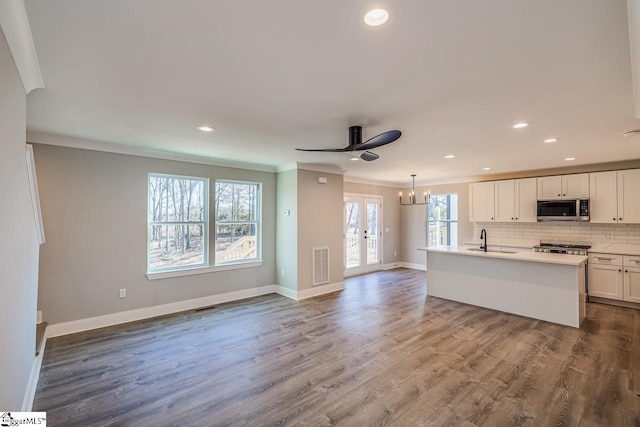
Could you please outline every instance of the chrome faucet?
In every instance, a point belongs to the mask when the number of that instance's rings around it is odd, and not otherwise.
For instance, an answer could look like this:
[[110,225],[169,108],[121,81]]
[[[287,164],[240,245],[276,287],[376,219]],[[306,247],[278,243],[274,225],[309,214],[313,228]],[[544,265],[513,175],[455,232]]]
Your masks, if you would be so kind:
[[485,229],[483,228],[481,231],[480,239],[484,242],[480,244],[480,249],[484,249],[485,252],[487,252],[487,234]]

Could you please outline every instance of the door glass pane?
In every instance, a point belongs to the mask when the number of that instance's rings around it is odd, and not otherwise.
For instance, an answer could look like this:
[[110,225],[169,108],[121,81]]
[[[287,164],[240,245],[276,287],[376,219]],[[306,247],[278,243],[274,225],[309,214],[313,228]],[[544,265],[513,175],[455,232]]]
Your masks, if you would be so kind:
[[345,205],[345,222],[346,226],[345,235],[346,268],[356,267],[360,265],[361,254],[360,243],[361,226],[360,221],[360,203],[348,202]]
[[378,254],[378,236],[379,232],[378,227],[378,223],[379,205],[368,203],[367,206],[367,226],[366,230],[367,242],[367,264],[374,264],[379,262]]

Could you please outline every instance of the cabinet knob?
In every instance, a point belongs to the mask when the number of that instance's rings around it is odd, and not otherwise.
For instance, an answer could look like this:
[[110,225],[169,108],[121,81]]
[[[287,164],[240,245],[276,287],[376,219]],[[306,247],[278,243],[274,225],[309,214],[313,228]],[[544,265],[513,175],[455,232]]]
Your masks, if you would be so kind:
[[623,218],[619,218],[619,221],[622,221]]
[[565,194],[562,195],[563,197],[567,195]]
[[517,216],[515,219],[518,220]]
[[628,273],[628,270],[625,270],[625,273]]
[[617,218],[613,218],[613,221],[617,220],[615,219]]
[[621,272],[623,270],[619,269],[618,268],[618,272]]
[[560,195],[561,194],[557,194],[558,198]]
[[511,219],[514,220],[513,216]]
[[494,220],[493,216],[492,218],[491,216],[491,220]]

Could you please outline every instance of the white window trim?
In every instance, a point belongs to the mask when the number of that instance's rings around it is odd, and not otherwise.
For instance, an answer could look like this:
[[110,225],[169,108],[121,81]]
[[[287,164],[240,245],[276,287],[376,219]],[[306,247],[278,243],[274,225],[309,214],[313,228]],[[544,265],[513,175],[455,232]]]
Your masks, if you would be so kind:
[[[218,271],[241,268],[253,267],[257,263],[262,264],[262,183],[258,182],[237,180],[221,179],[216,179],[214,185],[221,183],[226,183],[250,185],[256,185],[258,189],[256,212],[256,221],[224,221],[220,224],[239,223],[256,223],[256,236],[258,240],[256,249],[257,253],[256,258],[244,261],[242,260],[235,260],[223,262],[218,262],[216,258],[215,248],[213,251],[213,268],[220,270]],[[215,247],[217,240],[217,228],[218,222],[214,216],[212,231],[214,244]],[[215,197],[215,185],[214,187],[214,201]],[[214,208],[214,215],[215,217],[215,205]]]
[[262,267],[263,261],[261,260],[251,260],[251,261],[228,264],[216,266],[204,267],[186,268],[178,270],[155,272],[147,273],[146,276],[148,280],[156,280],[179,277],[211,273],[233,270]]
[[[209,247],[210,243],[209,228],[210,223],[209,212],[210,181],[208,177],[189,176],[173,174],[168,174],[149,172],[147,178],[147,270],[147,277],[151,276],[176,273],[177,276],[188,275],[183,272],[199,269],[205,269],[209,268]],[[203,229],[203,263],[184,266],[166,267],[158,269],[150,269],[150,257],[149,242],[151,231],[152,221],[149,221],[149,215],[150,203],[149,192],[150,178],[153,177],[161,177],[183,179],[199,180],[204,182],[204,200],[203,200],[205,212],[204,213],[205,218]],[[199,273],[190,273],[194,275]]]

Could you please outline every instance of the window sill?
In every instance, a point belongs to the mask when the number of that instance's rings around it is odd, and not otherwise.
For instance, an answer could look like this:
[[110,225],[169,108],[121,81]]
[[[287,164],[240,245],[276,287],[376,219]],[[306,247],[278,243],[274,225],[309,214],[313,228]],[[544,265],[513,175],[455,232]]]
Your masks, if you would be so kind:
[[263,263],[261,260],[255,261],[208,267],[200,267],[188,269],[147,273],[146,276],[148,280],[155,280],[178,277],[202,274],[241,269],[260,267]]

